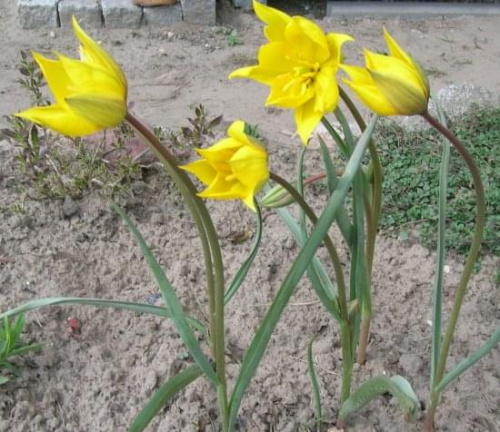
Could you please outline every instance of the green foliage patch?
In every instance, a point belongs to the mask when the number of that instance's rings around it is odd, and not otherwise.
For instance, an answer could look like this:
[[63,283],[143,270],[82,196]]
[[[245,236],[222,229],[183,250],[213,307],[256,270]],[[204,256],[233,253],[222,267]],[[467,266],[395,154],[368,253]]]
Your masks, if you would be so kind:
[[[377,132],[376,140],[384,171],[384,201],[380,224],[381,230],[404,235],[415,227],[418,231],[420,240],[426,247],[435,247],[438,215],[437,201],[438,193],[439,169],[441,154],[441,139],[434,130],[415,131],[409,132],[391,122],[381,122]],[[461,119],[450,123],[452,130],[465,145],[474,158],[480,169],[485,189],[487,204],[487,222],[482,247],[483,252],[500,256],[500,108],[492,109],[481,109],[473,106]],[[450,163],[447,203],[448,222],[447,247],[462,253],[467,253],[470,244],[475,218],[475,194],[467,167],[456,151],[452,151]]]

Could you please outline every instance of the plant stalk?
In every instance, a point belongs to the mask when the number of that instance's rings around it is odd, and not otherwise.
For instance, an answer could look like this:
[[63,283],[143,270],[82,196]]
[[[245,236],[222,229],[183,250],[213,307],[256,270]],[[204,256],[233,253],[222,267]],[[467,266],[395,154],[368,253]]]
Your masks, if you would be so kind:
[[460,141],[449,129],[445,127],[436,119],[427,112],[422,115],[429,123],[433,127],[450,141],[461,156],[467,165],[471,174],[476,194],[476,202],[477,212],[473,238],[469,252],[459,284],[456,291],[453,305],[451,310],[449,322],[443,339],[438,361],[436,372],[433,382],[435,387],[431,389],[429,405],[424,426],[425,432],[431,432],[433,429],[434,418],[439,399],[440,392],[436,390],[445,373],[446,363],[458,319],[468,283],[470,279],[479,253],[486,217],[486,208],[484,190],[479,170],[471,155]]
[[221,384],[217,388],[220,413],[222,419],[223,431],[229,430],[228,417],[227,386],[225,368],[224,302],[224,285],[223,264],[221,252],[216,231],[209,213],[201,199],[197,195],[197,189],[187,174],[179,168],[179,162],[159,140],[151,130],[129,112],[127,112],[125,119],[137,132],[141,136],[163,164],[178,187],[190,210],[200,235],[204,255],[207,283],[207,290],[210,313],[210,337],[212,354],[215,359],[217,376]]

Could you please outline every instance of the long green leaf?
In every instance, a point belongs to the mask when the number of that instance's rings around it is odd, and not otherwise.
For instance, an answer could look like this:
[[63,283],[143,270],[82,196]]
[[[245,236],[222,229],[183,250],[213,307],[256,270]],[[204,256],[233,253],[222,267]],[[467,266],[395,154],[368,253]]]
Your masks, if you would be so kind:
[[437,384],[436,389],[437,392],[441,392],[455,379],[478,361],[483,357],[489,353],[500,341],[500,326],[494,333],[488,340],[488,341],[472,354],[470,356],[463,360],[449,372],[445,375],[441,381]]
[[344,421],[348,416],[362,408],[377,397],[385,393],[389,393],[397,399],[402,409],[414,420],[418,412],[419,404],[418,398],[407,380],[400,376],[396,376],[391,377],[383,376],[373,377],[359,387],[343,404],[339,413],[339,418]]
[[322,415],[322,410],[320,390],[315,369],[314,361],[313,360],[312,349],[315,338],[315,335],[310,341],[308,345],[307,354],[307,359],[308,369],[311,381],[315,403],[316,415],[317,430],[320,431],[321,427]]
[[172,319],[183,342],[193,358],[205,374],[214,384],[219,385],[220,383],[218,378],[208,359],[203,352],[187,321],[186,316],[179,300],[170,282],[138,230],[131,220],[119,206],[112,202],[112,207],[122,218],[126,222],[141,250],[154,276],[163,295],[165,303],[168,305]]
[[148,402],[139,413],[134,420],[129,429],[130,432],[142,432],[148,425],[151,421],[175,394],[182,390],[204,373],[197,365],[192,365],[187,368],[170,379],[156,391]]
[[228,304],[232,297],[234,296],[246,277],[253,263],[256,256],[261,243],[263,229],[262,216],[261,210],[256,201],[255,205],[257,212],[257,232],[249,255],[244,262],[234,277],[225,294],[224,299],[224,305]]
[[[335,167],[327,147],[323,139],[319,135],[320,148],[327,177],[327,183],[330,196],[335,189],[338,182]],[[339,209],[338,215],[336,221],[343,236],[346,242],[349,243],[351,238],[351,226],[345,205]]]
[[299,253],[284,280],[272,304],[262,322],[247,351],[234,387],[230,403],[229,426],[233,428],[244,394],[263,356],[275,328],[280,319],[282,313],[302,276],[308,267],[317,250],[335,219],[338,210],[342,204],[353,180],[361,165],[361,162],[376,124],[377,119],[375,115],[368,127],[359,140],[341,178],[335,191],[330,198],[317,223],[302,249]]
[[[341,319],[338,304],[335,300],[336,296],[335,289],[326,271],[318,258],[316,256],[312,259],[310,267],[307,270],[307,275],[311,282],[311,284],[318,297],[329,313],[338,321]],[[278,213],[282,218],[292,234],[299,247],[302,248],[305,242],[302,238],[300,228],[298,224],[291,215],[285,208],[277,209]]]
[[[446,138],[442,140],[442,151],[439,178],[438,209],[438,223],[437,240],[436,263],[436,275],[434,284],[433,299],[432,324],[432,340],[431,351],[430,374],[430,390],[434,389],[436,372],[440,353],[442,318],[442,294],[444,282],[444,273],[446,246],[445,238],[446,224],[446,203],[448,183],[448,178],[450,155],[450,143]],[[438,110],[439,119],[446,127],[446,118],[442,110],[437,98],[433,98]]]
[[[71,297],[57,297],[55,298],[48,298],[35,300],[0,314],[0,319],[7,317],[13,316],[36,309],[47,306],[66,305],[88,305],[102,307],[108,307],[133,311],[138,313],[142,313],[159,316],[167,318],[171,318],[171,314],[167,308],[153,305],[122,301],[85,298]],[[206,335],[207,333],[205,326],[197,320],[187,315],[186,319],[192,327]]]

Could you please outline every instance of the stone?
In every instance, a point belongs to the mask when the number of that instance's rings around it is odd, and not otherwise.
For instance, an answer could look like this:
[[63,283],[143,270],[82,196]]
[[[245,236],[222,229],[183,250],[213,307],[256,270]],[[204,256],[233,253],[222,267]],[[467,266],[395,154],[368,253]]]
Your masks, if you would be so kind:
[[191,24],[208,25],[215,25],[216,21],[216,0],[181,0],[184,21]]
[[98,0],[61,0],[58,5],[59,18],[61,27],[64,28],[71,28],[72,24],[72,16],[74,15],[83,29],[94,28],[101,28],[103,24],[102,10]]
[[104,26],[107,28],[137,28],[140,26],[143,13],[143,9],[140,7],[132,4],[131,0],[101,0],[102,9],[104,21]]
[[[241,8],[247,10],[251,10],[252,8],[252,0],[232,0],[234,6],[238,8]],[[267,4],[267,0],[259,0],[260,3]]]
[[150,7],[144,8],[143,13],[143,23],[148,26],[168,26],[174,23],[183,21],[183,15],[182,6],[179,2],[173,5]]
[[58,27],[58,21],[57,4],[58,0],[17,0],[18,19],[21,27],[25,29],[31,29],[51,27]]
[[65,217],[69,218],[77,213],[78,213],[79,209],[78,205],[76,203],[70,196],[66,196],[63,202],[62,206],[62,210]]

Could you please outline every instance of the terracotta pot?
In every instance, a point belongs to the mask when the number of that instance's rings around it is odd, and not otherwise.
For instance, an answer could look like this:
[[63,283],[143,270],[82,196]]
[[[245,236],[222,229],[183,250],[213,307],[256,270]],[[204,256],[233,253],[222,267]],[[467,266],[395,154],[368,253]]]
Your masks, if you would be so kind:
[[171,5],[177,2],[177,0],[132,0],[132,3],[135,5],[147,7],[154,6],[167,5]]

